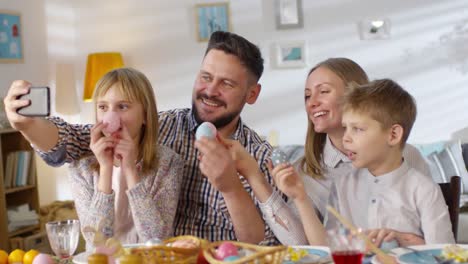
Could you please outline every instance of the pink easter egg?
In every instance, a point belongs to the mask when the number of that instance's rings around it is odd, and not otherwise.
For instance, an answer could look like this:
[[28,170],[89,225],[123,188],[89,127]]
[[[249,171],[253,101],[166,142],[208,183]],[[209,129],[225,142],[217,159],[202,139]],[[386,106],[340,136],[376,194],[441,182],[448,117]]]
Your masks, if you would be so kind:
[[238,251],[236,246],[233,243],[229,242],[224,242],[220,244],[216,251],[216,257],[218,260],[222,260],[230,256],[236,256],[238,255]]
[[108,136],[117,131],[120,127],[120,119],[119,115],[116,112],[112,111],[108,111],[103,117],[103,123],[108,125],[103,130],[103,131],[106,136]]
[[53,264],[55,263],[50,255],[41,253],[34,257],[32,264]]

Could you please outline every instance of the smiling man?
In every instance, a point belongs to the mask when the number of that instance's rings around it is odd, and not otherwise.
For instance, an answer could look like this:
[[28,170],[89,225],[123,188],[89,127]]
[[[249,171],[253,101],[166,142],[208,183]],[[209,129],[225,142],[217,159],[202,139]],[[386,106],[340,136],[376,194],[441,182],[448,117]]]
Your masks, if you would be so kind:
[[[233,33],[217,31],[211,35],[203,61],[193,87],[192,108],[170,110],[159,113],[159,142],[177,152],[185,161],[182,189],[175,221],[174,235],[194,235],[211,241],[222,240],[238,240],[251,243],[276,244],[277,240],[262,218],[257,207],[257,202],[248,183],[236,172],[235,163],[227,149],[217,140],[202,139],[195,141],[196,128],[204,121],[212,122],[217,128],[220,136],[237,140],[255,157],[268,182],[273,182],[265,164],[271,152],[271,146],[256,133],[242,122],[240,115],[245,104],[254,104],[258,98],[261,88],[258,82],[263,72],[263,60],[259,48],[244,38]],[[49,165],[58,166],[70,162],[90,153],[89,142],[91,125],[72,125],[59,118],[53,117],[35,125],[34,133],[22,131],[29,141],[42,151],[40,155]],[[23,119],[11,124],[21,130]],[[16,84],[25,86],[29,84],[16,82]],[[14,101],[5,103],[15,105]]]

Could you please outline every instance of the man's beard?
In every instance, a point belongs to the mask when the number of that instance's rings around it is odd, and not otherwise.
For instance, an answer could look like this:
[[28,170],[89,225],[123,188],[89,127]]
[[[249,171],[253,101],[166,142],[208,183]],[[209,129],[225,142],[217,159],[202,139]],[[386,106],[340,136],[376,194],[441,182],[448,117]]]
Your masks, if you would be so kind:
[[214,120],[210,121],[206,120],[202,120],[195,103],[196,102],[192,101],[192,110],[196,121],[200,124],[207,121],[212,123],[217,129],[223,128],[224,127],[234,120],[240,114],[242,110],[242,107],[237,111],[230,112],[223,115]]

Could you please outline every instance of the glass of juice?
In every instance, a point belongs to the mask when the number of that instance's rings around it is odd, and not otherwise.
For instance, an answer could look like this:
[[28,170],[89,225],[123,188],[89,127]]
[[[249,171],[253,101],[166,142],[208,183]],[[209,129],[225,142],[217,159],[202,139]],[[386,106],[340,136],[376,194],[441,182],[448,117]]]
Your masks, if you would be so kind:
[[[336,264],[361,264],[365,248],[365,242],[355,233],[350,232],[349,230],[342,227],[333,229],[327,231],[330,250],[333,259]],[[359,229],[358,232],[362,232]]]

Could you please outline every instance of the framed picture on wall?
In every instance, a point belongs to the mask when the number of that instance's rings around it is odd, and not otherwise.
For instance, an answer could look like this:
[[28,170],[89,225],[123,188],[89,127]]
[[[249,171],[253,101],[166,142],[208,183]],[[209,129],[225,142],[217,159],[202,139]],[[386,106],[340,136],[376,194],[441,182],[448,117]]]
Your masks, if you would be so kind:
[[22,35],[21,18],[19,13],[15,12],[0,10],[0,63],[19,63],[23,62],[23,48]]
[[200,4],[196,5],[195,9],[196,13],[197,38],[198,41],[208,41],[211,34],[216,31],[230,31],[230,22],[229,5],[226,1],[225,3],[214,3]]
[[275,54],[276,66],[279,68],[304,68],[307,64],[307,47],[305,41],[296,41],[294,42],[280,43],[276,44],[275,50]]
[[303,28],[303,17],[302,4],[302,0],[275,0],[276,29],[284,29]]

